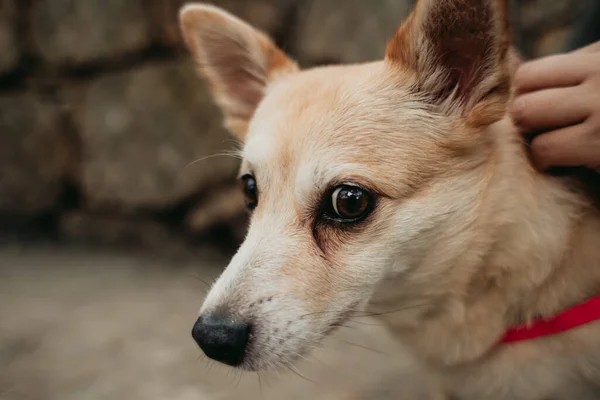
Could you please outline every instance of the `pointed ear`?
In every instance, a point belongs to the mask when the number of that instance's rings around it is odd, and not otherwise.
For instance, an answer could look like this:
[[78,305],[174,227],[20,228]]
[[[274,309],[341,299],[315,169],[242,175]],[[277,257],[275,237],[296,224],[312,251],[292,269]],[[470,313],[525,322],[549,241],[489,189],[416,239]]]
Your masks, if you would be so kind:
[[264,95],[267,84],[281,76],[298,70],[297,65],[284,54],[267,36],[231,14],[216,7],[202,4],[191,4],[183,7],[180,12],[180,22],[183,36],[199,67],[200,73],[207,79],[214,97],[224,114],[226,127],[242,141],[245,137],[248,124]]
[[411,71],[416,78],[417,90],[430,101],[440,105],[444,112],[459,112],[474,124],[488,124],[502,116],[510,87],[509,66],[510,29],[509,25],[507,0],[419,0],[413,13],[388,44],[386,55],[387,63]]

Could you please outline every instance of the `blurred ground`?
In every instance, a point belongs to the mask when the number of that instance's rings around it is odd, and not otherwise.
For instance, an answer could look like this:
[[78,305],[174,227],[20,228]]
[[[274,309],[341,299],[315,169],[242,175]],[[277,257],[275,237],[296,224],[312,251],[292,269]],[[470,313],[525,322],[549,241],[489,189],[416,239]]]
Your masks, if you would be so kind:
[[45,245],[4,244],[0,249],[0,400],[105,400],[307,399],[397,399],[400,392],[408,399],[424,398],[419,393],[425,391],[406,357],[394,346],[376,321],[363,320],[342,331],[323,345],[323,349],[298,366],[296,371],[269,375],[241,374],[215,364],[209,364],[190,338],[190,330],[206,287],[201,280],[211,281],[227,261],[213,250],[199,250],[199,255],[174,258],[81,248]]

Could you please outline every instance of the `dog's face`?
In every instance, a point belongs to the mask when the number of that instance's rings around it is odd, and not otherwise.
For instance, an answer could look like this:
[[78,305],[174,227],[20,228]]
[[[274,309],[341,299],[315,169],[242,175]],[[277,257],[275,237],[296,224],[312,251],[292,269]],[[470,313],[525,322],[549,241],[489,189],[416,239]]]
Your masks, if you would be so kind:
[[240,176],[252,216],[247,239],[208,294],[192,334],[209,357],[246,369],[257,370],[286,364],[309,349],[358,310],[362,309],[393,279],[395,302],[413,304],[441,295],[461,273],[446,269],[447,261],[462,251],[481,191],[481,169],[491,150],[482,130],[501,116],[509,85],[505,67],[508,42],[504,8],[499,1],[467,0],[420,1],[416,10],[389,43],[385,61],[359,65],[326,67],[302,71],[262,34],[231,15],[208,5],[185,6],[181,14],[184,36],[225,115],[228,128],[244,143]]

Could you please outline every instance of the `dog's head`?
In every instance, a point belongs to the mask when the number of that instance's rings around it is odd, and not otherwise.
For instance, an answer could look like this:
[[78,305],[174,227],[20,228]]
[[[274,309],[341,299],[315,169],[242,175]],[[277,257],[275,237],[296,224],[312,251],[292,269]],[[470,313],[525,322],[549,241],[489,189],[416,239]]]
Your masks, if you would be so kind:
[[389,42],[384,61],[358,65],[323,67],[302,71],[264,34],[226,12],[208,5],[188,5],[180,12],[184,37],[224,114],[227,126],[244,144],[240,176],[252,216],[246,240],[208,294],[192,334],[209,357],[246,369],[256,370],[285,364],[309,349],[357,310],[362,310],[383,285],[393,279],[397,300],[405,304],[428,300],[452,286],[453,273],[448,261],[462,252],[482,189],[482,172],[493,147],[483,133],[486,127],[503,116],[509,89],[507,58],[509,41],[505,1],[496,0],[421,0],[413,13]]

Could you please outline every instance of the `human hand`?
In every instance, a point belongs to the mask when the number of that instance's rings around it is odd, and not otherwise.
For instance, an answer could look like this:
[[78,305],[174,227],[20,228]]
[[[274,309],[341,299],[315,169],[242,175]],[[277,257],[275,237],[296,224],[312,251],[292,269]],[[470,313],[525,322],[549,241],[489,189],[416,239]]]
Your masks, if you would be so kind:
[[542,171],[555,166],[583,166],[600,171],[600,41],[591,45],[570,53],[550,56],[522,64],[517,71],[515,78],[516,96],[510,110],[514,122],[524,135],[536,134],[531,143],[531,151],[534,164]]

